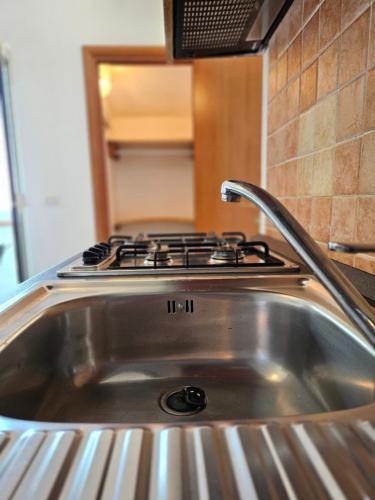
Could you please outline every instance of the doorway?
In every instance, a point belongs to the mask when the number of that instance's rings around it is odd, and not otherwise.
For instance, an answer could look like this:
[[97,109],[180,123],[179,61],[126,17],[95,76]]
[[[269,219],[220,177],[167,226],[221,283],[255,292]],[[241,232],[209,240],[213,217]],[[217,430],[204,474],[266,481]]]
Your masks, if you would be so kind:
[[[173,227],[183,230],[193,229],[197,231],[244,231],[248,237],[257,233],[259,228],[259,211],[249,204],[225,204],[220,201],[220,185],[225,179],[234,178],[260,184],[261,158],[262,57],[210,59],[167,65],[165,51],[163,47],[83,47],[90,139],[97,239],[106,240],[112,231],[134,231],[142,226],[146,232],[152,229],[173,231]],[[150,111],[144,112],[147,117],[138,128],[134,119],[133,98],[129,91],[119,90],[121,79],[125,86],[143,75],[146,80],[135,85],[138,97],[147,86],[148,74],[159,69],[159,74],[178,72],[191,82],[191,120],[185,131],[190,128],[192,133],[177,137],[177,122],[168,128],[171,134],[168,139],[159,137],[163,130],[162,121],[151,120]],[[177,87],[158,95],[156,83],[147,92],[153,95],[147,105],[159,109],[162,102],[170,106],[168,115],[179,109],[184,98]],[[114,111],[109,103],[108,92],[117,94],[118,111]],[[145,137],[146,128],[154,133]]]
[[193,172],[194,166],[193,151],[192,86],[192,65],[170,65],[154,64],[125,65],[99,64],[99,85],[103,123],[103,133],[107,147],[106,167],[107,171],[110,233],[126,234],[134,237],[141,233],[145,234],[163,232],[185,233],[194,231]]

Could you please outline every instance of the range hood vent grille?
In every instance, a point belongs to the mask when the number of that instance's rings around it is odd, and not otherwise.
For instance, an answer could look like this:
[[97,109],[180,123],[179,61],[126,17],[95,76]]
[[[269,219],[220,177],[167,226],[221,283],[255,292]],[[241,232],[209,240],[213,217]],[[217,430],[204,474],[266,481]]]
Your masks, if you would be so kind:
[[212,1],[204,0],[195,2],[189,1],[183,2],[183,27],[181,44],[183,50],[220,49],[227,47],[235,47],[240,41],[248,20],[254,13],[254,4],[257,4],[256,0],[242,0],[235,3],[218,0]]
[[257,53],[265,47],[269,39],[288,10],[294,0],[164,0],[168,52],[172,58],[179,59],[248,53]]

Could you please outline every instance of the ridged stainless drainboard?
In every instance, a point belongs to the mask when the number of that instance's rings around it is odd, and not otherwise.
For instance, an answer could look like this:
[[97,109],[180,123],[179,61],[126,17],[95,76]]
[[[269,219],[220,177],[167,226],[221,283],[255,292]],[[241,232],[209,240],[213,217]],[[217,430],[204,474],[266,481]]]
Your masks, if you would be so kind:
[[[145,424],[283,417],[346,410],[374,403],[374,357],[357,341],[354,333],[334,316],[300,296],[269,291],[234,290],[208,291],[193,290],[152,293],[146,288],[142,294],[110,293],[75,298],[52,305],[36,316],[0,353],[0,415],[19,419],[54,422]],[[193,386],[201,388],[208,398],[208,404],[201,412],[187,416],[167,414],[160,406],[162,395],[180,386]]]
[[339,424],[254,425],[228,426],[195,426],[191,428],[167,428],[158,430],[140,429],[99,429],[81,432],[69,430],[50,432],[1,433],[0,474],[1,498],[14,500],[81,499],[89,500],[152,499],[164,500],[205,499],[296,498],[305,500],[372,498],[375,490],[375,431],[374,422],[363,421],[351,426]]

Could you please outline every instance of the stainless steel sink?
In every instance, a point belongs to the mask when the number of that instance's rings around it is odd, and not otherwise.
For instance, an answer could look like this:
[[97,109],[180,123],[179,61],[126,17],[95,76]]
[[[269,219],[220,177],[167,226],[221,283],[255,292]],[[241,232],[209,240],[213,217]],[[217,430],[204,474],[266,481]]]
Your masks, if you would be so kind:
[[[324,290],[315,282],[293,277],[263,278],[244,278],[175,280],[171,279],[113,281],[105,285],[69,282],[42,290],[29,299],[29,305],[16,305],[3,315],[3,332],[0,341],[0,416],[46,422],[143,424],[274,418],[342,411],[369,405],[375,401],[375,355],[343,316]],[[167,393],[185,386],[201,387],[207,397],[207,407],[193,415],[171,415],[161,408],[160,401]]]

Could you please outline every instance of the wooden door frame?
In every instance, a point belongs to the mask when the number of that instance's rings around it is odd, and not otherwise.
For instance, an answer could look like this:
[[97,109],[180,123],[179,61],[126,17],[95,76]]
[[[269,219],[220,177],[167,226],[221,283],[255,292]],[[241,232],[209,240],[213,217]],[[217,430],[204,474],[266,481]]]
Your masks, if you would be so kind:
[[103,135],[101,101],[99,89],[99,75],[98,68],[99,64],[137,64],[141,65],[152,64],[167,64],[166,48],[159,46],[82,46],[85,82],[89,140],[94,206],[96,237],[99,242],[108,239],[110,231],[108,191],[106,169],[106,151]]

